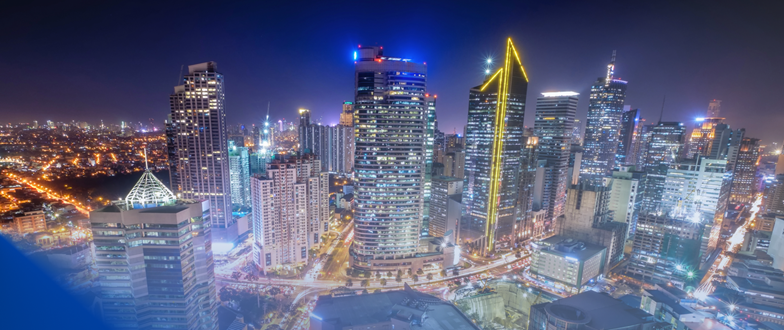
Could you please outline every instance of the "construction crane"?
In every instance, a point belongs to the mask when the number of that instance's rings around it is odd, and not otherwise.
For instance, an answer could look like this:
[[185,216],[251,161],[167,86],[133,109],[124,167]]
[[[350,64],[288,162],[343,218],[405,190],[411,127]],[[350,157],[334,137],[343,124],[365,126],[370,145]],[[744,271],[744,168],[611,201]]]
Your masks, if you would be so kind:
[[683,210],[682,209],[684,199],[689,199],[694,192],[699,190],[696,187],[690,191],[685,197],[686,198],[679,198],[675,211],[676,216],[677,215],[681,215],[683,214]]

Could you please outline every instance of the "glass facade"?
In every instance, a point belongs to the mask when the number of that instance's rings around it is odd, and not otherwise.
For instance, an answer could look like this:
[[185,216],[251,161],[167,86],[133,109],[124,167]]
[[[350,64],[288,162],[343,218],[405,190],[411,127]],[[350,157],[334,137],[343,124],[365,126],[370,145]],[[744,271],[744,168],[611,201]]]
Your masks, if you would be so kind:
[[355,91],[354,114],[355,144],[355,199],[357,203],[354,222],[354,239],[351,250],[354,266],[369,268],[373,259],[392,259],[413,257],[417,251],[422,224],[424,191],[427,117],[426,90],[427,86],[426,65],[404,59],[385,57],[380,47],[361,47],[355,67]]
[[563,209],[566,198],[567,183],[569,178],[568,167],[571,141],[579,94],[571,92],[560,92],[558,93],[545,93],[537,99],[534,133],[538,138],[538,160],[546,161],[545,167],[551,168],[552,180],[546,180],[542,195],[542,203],[541,208],[547,210],[547,219],[554,219],[563,214]]

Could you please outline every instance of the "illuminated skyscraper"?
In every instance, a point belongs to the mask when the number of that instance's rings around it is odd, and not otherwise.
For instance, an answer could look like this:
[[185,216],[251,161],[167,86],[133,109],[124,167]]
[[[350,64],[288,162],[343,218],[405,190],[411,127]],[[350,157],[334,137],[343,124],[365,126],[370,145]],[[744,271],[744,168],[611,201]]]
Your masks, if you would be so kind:
[[610,175],[615,164],[615,157],[618,148],[621,129],[623,107],[626,95],[627,81],[614,78],[615,60],[615,51],[607,69],[606,77],[601,77],[592,85],[584,139],[584,150],[580,175],[595,182],[601,182],[601,178]]
[[417,252],[422,223],[424,194],[427,112],[426,92],[427,88],[427,68],[425,64],[412,62],[407,59],[384,56],[381,46],[359,47],[355,70],[355,101],[354,106],[355,150],[355,199],[357,203],[354,222],[354,241],[351,248],[351,262],[354,267],[368,269],[384,269],[386,259],[413,258]]
[[757,168],[760,156],[760,148],[759,139],[753,138],[743,138],[738,147],[737,156],[734,163],[731,167],[733,171],[732,187],[730,195],[730,201],[734,203],[751,203],[754,199],[754,194],[756,191],[756,182]]
[[353,102],[344,102],[342,107],[342,111],[340,115],[339,121],[339,125],[344,126],[349,126],[353,127],[354,119],[354,107]]
[[248,147],[238,147],[234,145],[233,141],[229,141],[229,150],[230,180],[232,196],[232,203],[237,205],[246,206],[250,206],[250,169]]
[[179,200],[150,172],[146,171],[124,200],[90,213],[91,230],[94,241],[99,294],[103,318],[116,329],[218,329],[218,307],[220,303],[216,293],[211,236],[211,214],[209,201]]
[[642,206],[642,213],[649,213],[662,214],[662,210],[661,205],[664,192],[667,173],[670,165],[678,162],[681,158],[685,145],[686,128],[683,123],[677,122],[659,122],[658,124],[650,128],[649,140],[645,156],[645,161],[640,165],[647,174],[646,191]]
[[493,251],[499,226],[504,234],[513,235],[514,218],[521,150],[523,146],[524,118],[528,79],[517,52],[511,40],[507,39],[503,64],[494,74],[488,75],[483,84],[471,88],[469,95],[468,125],[466,132],[466,154],[465,181],[463,197],[466,218],[460,234],[464,238],[480,240],[477,245],[484,251]]
[[632,165],[636,163],[636,161],[633,157],[634,151],[633,147],[638,129],[642,124],[639,109],[634,109],[632,110],[626,111],[622,114],[621,127],[618,148],[615,156],[616,162],[615,166],[619,167],[623,165]]
[[436,103],[437,95],[426,94],[426,113],[425,148],[425,170],[423,218],[424,220],[422,227],[423,233],[421,234],[426,235],[430,228],[429,224],[430,218],[429,218],[432,183],[431,179],[432,177],[434,158],[434,153],[435,131],[437,130]]
[[[306,109],[299,109],[298,112],[300,117],[299,118],[298,134],[299,140],[299,151],[308,151],[312,152],[313,147],[312,143],[313,139],[312,134],[308,129],[311,125],[311,117],[310,110]],[[280,129],[283,131],[283,128]]]
[[545,171],[549,177],[543,181],[542,202],[541,207],[547,211],[546,218],[552,220],[563,214],[563,207],[566,200],[566,191],[569,180],[568,167],[572,133],[578,102],[578,93],[572,92],[554,92],[552,93],[544,93],[537,98],[534,133],[538,140],[538,160],[547,162],[543,165],[549,169]]
[[174,159],[170,159],[171,167],[174,169],[172,187],[181,198],[199,200],[209,200],[213,227],[226,228],[234,223],[231,211],[230,174],[229,170],[228,143],[224,109],[224,76],[217,71],[217,62],[208,62],[189,66],[188,73],[183,78],[183,84],[175,87],[175,92],[170,97],[171,119],[167,126],[168,147]]
[[722,122],[725,119],[716,117],[714,118],[698,118],[696,127],[693,130],[689,138],[687,147],[686,158],[695,158],[699,156],[711,156],[712,145],[716,140],[717,128]]

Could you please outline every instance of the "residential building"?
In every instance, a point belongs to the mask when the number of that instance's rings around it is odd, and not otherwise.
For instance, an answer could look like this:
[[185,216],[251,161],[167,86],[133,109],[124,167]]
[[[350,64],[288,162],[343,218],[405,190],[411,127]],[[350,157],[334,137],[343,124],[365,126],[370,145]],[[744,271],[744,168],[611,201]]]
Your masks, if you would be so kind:
[[651,315],[635,307],[630,306],[620,300],[612,298],[609,294],[592,291],[587,291],[570,297],[559,299],[549,303],[544,303],[531,306],[530,316],[527,329],[532,330],[549,330],[554,329],[587,330],[593,329],[616,330],[636,329],[641,330],[652,330],[661,328]]
[[224,75],[217,71],[217,62],[207,62],[188,66],[188,72],[182,79],[183,84],[175,87],[174,92],[170,97],[171,119],[167,127],[169,157],[173,190],[183,199],[209,200],[212,219],[209,223],[218,228],[227,228],[233,224],[228,144],[224,107],[225,98],[224,89]]
[[675,163],[680,159],[684,149],[685,133],[685,126],[679,122],[661,122],[651,128],[648,147],[647,146],[645,161],[641,164],[643,169],[647,174],[646,192],[642,206],[643,212],[660,214],[662,211],[661,206],[661,202],[663,198],[667,172],[669,165]]
[[605,179],[605,186],[610,187],[609,209],[612,213],[612,219],[613,221],[627,224],[627,232],[625,237],[626,241],[632,238],[636,229],[637,219],[641,209],[645,191],[645,184],[647,177],[644,171],[637,171],[635,166],[622,166],[612,173],[612,177]]
[[627,81],[614,78],[615,70],[615,51],[613,57],[607,68],[606,75],[599,78],[592,84],[583,146],[584,150],[581,169],[581,176],[600,182],[602,177],[610,175],[615,163],[615,156],[617,152],[621,130],[623,107],[626,96]]
[[523,147],[524,114],[528,83],[527,76],[512,41],[508,38],[505,49],[506,59],[503,67],[490,76],[480,85],[470,88],[469,99],[468,124],[466,130],[466,161],[463,200],[466,218],[461,228],[463,238],[471,238],[483,254],[493,249],[499,233],[512,234],[517,192],[520,153]]
[[579,241],[559,236],[553,236],[533,244],[534,248],[532,255],[530,272],[532,276],[558,289],[574,294],[582,292],[587,284],[597,279],[604,271],[607,249],[602,246]]
[[354,109],[353,102],[343,102],[342,111],[339,118],[339,126],[349,126],[353,127],[354,123]]
[[38,210],[36,211],[32,211],[24,212],[20,215],[15,215],[13,218],[13,224],[17,234],[21,235],[43,231],[47,230],[46,217],[42,210]]
[[[518,197],[515,212],[516,223],[515,228],[515,237],[517,241],[523,241],[536,236],[534,228],[535,221],[533,205],[535,184],[537,183],[536,177],[538,166],[538,137],[532,135],[532,132],[525,131],[523,138],[525,145],[521,152],[519,180],[518,187]],[[548,211],[542,210],[540,206],[537,210],[541,215],[542,220],[540,224],[542,228]],[[541,200],[540,196],[536,197]],[[539,192],[542,192],[540,187]]]
[[[689,137],[686,154],[686,158],[694,158],[702,156],[709,156],[711,153],[712,145],[716,139],[717,126],[723,124],[724,118],[718,118],[711,117],[707,118],[698,118],[696,126]],[[718,129],[723,130],[724,125]],[[721,139],[717,142],[721,143]]]
[[169,328],[218,330],[217,311],[219,304],[215,282],[211,235],[211,223],[210,201],[180,200],[147,170],[125,199],[90,213],[91,229],[95,247],[95,265],[100,283],[97,287],[101,301],[103,319],[116,329]]
[[434,152],[435,132],[437,129],[436,104],[437,95],[425,94],[426,106],[425,116],[426,120],[425,135],[425,170],[424,177],[423,212],[423,217],[422,234],[425,235],[429,227],[430,215],[429,216],[431,197],[431,188],[432,184],[431,180],[432,176],[434,159]]
[[252,225],[254,237],[253,248],[253,260],[258,269],[267,272],[299,266],[308,262],[308,249],[318,247],[321,242],[321,235],[328,231],[329,210],[328,195],[328,173],[321,171],[320,163],[316,156],[311,154],[302,154],[294,156],[277,155],[268,165],[265,176],[255,176],[251,179],[252,211]]
[[544,93],[537,98],[534,133],[538,138],[538,161],[544,161],[548,178],[544,180],[542,204],[541,208],[547,210],[547,218],[554,219],[563,214],[563,208],[566,198],[566,191],[568,183],[568,167],[571,136],[575,118],[579,94],[574,92],[555,92],[551,93]]
[[766,212],[771,214],[784,215],[784,174],[778,174],[773,177],[768,177],[766,180],[765,190],[763,196],[763,204]]

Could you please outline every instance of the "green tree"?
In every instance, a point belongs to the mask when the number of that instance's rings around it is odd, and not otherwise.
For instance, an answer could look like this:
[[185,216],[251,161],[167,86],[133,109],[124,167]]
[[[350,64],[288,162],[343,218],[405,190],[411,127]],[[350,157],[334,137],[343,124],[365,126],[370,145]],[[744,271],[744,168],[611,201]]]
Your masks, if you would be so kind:
[[416,273],[416,274],[421,276],[422,275],[424,274],[423,270],[421,268],[417,270]]
[[368,287],[369,285],[369,280],[365,279],[366,280],[362,280],[360,284],[362,288],[363,287]]
[[459,271],[458,269],[454,269],[453,272],[453,276],[457,276],[459,275]]
[[390,278],[393,277],[393,273],[390,271],[388,271],[386,275],[386,276]]
[[418,275],[414,275],[413,274],[412,279],[414,282],[418,282],[419,278],[419,276]]
[[381,278],[380,283],[382,286],[386,286],[387,284],[387,279],[382,279]]
[[395,277],[395,281],[399,283],[402,282],[402,276],[403,275],[399,274]]
[[433,275],[432,273],[428,273],[426,276],[427,280],[433,280]]
[[443,277],[447,277],[447,272],[444,268],[444,270],[441,270],[440,274],[442,278]]
[[353,282],[352,279],[348,279],[346,282],[346,286],[348,287],[352,287],[353,286]]
[[378,270],[375,274],[376,279],[381,279],[382,275]]
[[406,275],[411,276],[412,274],[412,269],[410,268],[408,268],[406,272]]
[[397,274],[398,277],[402,277],[403,273],[402,270],[398,269]]

